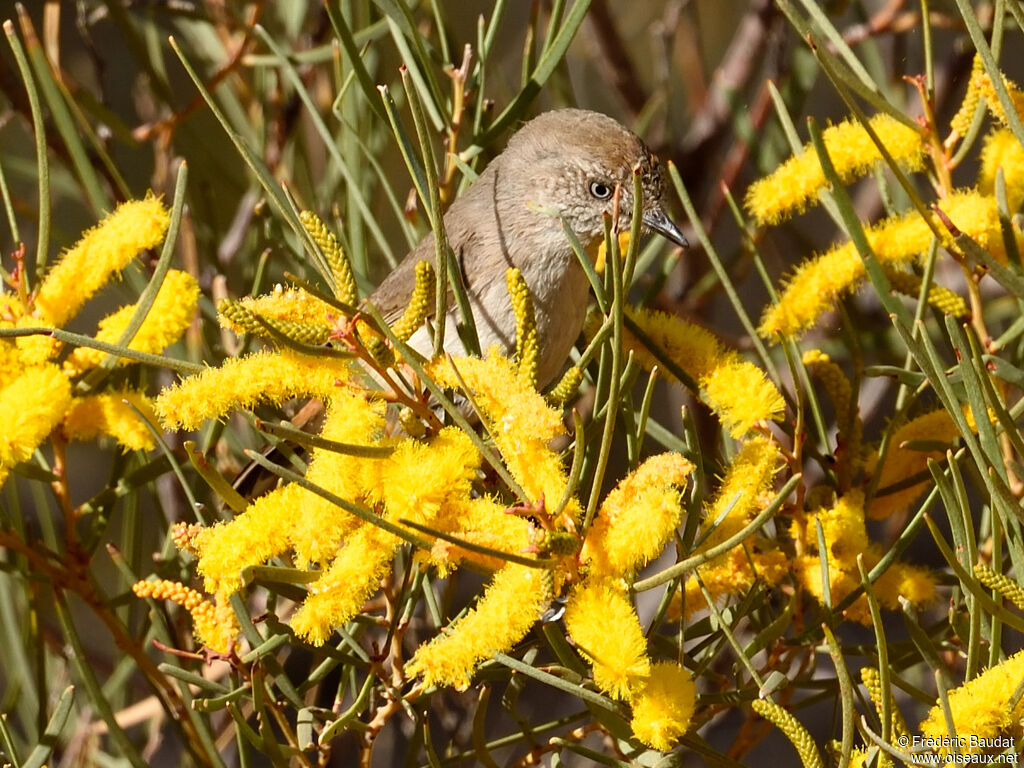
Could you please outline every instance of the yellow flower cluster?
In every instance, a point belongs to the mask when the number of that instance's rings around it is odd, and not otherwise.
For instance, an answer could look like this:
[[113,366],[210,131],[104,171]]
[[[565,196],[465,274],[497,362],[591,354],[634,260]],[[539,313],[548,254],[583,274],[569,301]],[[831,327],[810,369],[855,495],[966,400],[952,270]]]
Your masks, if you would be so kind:
[[[127,349],[154,354],[159,353],[179,339],[191,324],[199,296],[199,285],[195,278],[183,271],[169,270],[150,309],[138,331],[127,345]],[[117,343],[137,310],[137,305],[128,305],[99,321],[96,340],[111,344]],[[78,375],[98,365],[105,358],[106,353],[94,348],[81,347],[73,351],[64,364],[65,371],[72,376]],[[121,358],[120,363],[128,362]]]
[[317,397],[328,399],[342,388],[351,376],[351,362],[345,359],[312,357],[286,349],[279,352],[261,351],[244,357],[226,360],[219,368],[211,368],[187,379],[176,387],[165,389],[154,402],[156,413],[167,428],[197,429],[205,420],[220,418],[238,409],[251,408],[260,403],[285,401],[295,397]]
[[681,665],[665,661],[652,664],[649,675],[640,687],[634,691],[631,702],[633,712],[631,727],[636,737],[644,744],[663,751],[670,750],[687,730],[695,709],[696,689],[690,672]]
[[[795,518],[791,530],[792,538],[801,543],[806,554],[798,556],[792,565],[795,578],[816,600],[823,601],[825,592],[822,577],[822,558],[827,560],[830,599],[834,606],[862,584],[857,561],[858,555],[863,555],[865,569],[870,570],[881,560],[885,550],[878,544],[870,541],[866,532],[863,492],[853,489],[828,509],[821,509],[813,515]],[[901,597],[914,605],[927,604],[935,599],[936,581],[926,569],[895,561],[871,587],[882,608],[897,609]],[[865,624],[872,622],[866,597],[861,595],[844,611],[847,618]],[[820,522],[826,549],[820,552],[817,527]]]
[[[553,506],[563,497],[568,483],[560,457],[548,447],[551,440],[564,433],[561,413],[547,404],[518,372],[512,362],[492,352],[487,360],[465,358],[437,360],[426,371],[437,383],[450,388],[459,388],[461,378],[482,410],[489,430],[509,471],[533,503],[543,499]],[[574,520],[580,517],[580,508],[577,500],[571,499],[566,511]]]
[[499,570],[474,608],[451,625],[449,634],[440,636],[420,647],[405,669],[411,676],[422,676],[426,685],[447,685],[462,691],[469,687],[473,671],[480,662],[509,649],[526,635],[546,606],[544,591],[541,586],[541,570],[511,563]]
[[[811,145],[806,145],[801,153],[790,158],[772,173],[751,185],[746,196],[747,207],[760,225],[775,225],[817,201],[816,196],[827,184],[817,154]],[[882,154],[862,124],[848,120],[823,130],[822,138],[836,172],[845,183],[869,172],[874,165],[882,160]],[[921,132],[886,115],[877,115],[868,122],[883,145],[896,162],[906,168],[915,170],[922,167],[924,156],[924,145]]]
[[[819,510],[813,515],[796,515],[788,529],[797,555],[791,556],[776,543],[753,534],[699,567],[694,578],[687,579],[683,595],[674,603],[673,614],[685,616],[707,607],[706,591],[712,597],[746,594],[758,580],[766,586],[775,586],[790,576],[818,601],[823,601],[825,592],[822,580],[822,555],[828,561],[830,603],[836,605],[861,585],[857,556],[863,554],[865,567],[869,570],[879,562],[884,552],[881,546],[868,539],[863,492],[854,488],[829,508]],[[769,504],[772,480],[782,461],[778,447],[769,439],[759,438],[747,442],[735,458],[705,516],[713,527],[696,554],[731,540]],[[873,591],[883,608],[896,609],[901,596],[917,606],[934,600],[936,584],[929,571],[897,561],[873,585]],[[866,597],[860,596],[846,611],[847,618],[864,623],[871,621]],[[823,555],[819,550],[817,524],[821,525],[826,546]]]
[[[866,276],[864,264],[853,243],[847,242],[802,263],[791,276],[777,304],[767,308],[758,331],[766,338],[802,334],[811,328],[823,314],[834,308],[839,297],[856,289]],[[902,268],[916,262],[919,256],[927,251],[933,239],[933,230],[921,216],[913,212],[903,216],[892,217],[865,229],[865,235],[874,254],[883,267]],[[940,209],[956,227],[998,258],[1005,257],[997,203],[993,196],[970,190],[957,193],[938,203]],[[947,232],[945,227],[933,213],[932,219],[939,232]],[[952,245],[952,236],[947,233],[943,238],[946,245]]]
[[566,609],[565,620],[566,626],[576,645],[593,663],[594,682],[616,699],[628,699],[632,688],[650,676],[651,663],[647,655],[647,642],[632,604],[624,590],[609,582],[599,579],[589,579],[586,583],[574,591]]
[[[778,390],[761,369],[742,359],[737,352],[727,349],[717,337],[700,327],[668,314],[652,310],[639,309],[627,311],[629,317],[657,349],[697,382],[704,391],[704,400],[720,418],[733,437],[741,437],[760,422],[780,419],[785,401]],[[659,364],[655,349],[648,348],[646,342],[625,330],[624,345],[648,371]],[[659,366],[660,370],[672,378],[671,372]]]
[[[976,54],[973,61],[971,75],[962,105],[951,121],[951,127],[961,136],[966,136],[975,111],[981,98],[985,99],[985,105],[990,113],[1004,125],[1008,123],[1007,116],[990,77],[980,57]],[[1014,110],[1019,115],[1024,114],[1024,93],[1016,83],[1002,75],[1002,82],[1009,96]]]
[[[719,545],[741,531],[768,503],[772,480],[780,465],[779,449],[770,439],[756,438],[747,442],[736,456],[705,516],[706,520],[714,526],[697,553]],[[790,570],[787,556],[775,546],[762,546],[754,534],[725,552],[716,556],[698,569],[699,578],[712,597],[744,594],[759,579],[768,585],[778,584]],[[691,578],[686,581],[684,598],[686,614],[706,606],[706,601],[697,579]]]
[[[257,297],[243,297],[236,302],[241,308],[268,321],[287,321],[321,328],[328,332],[333,327],[331,306],[301,289],[286,288],[278,283],[269,294]],[[219,312],[218,319],[221,325],[237,334],[253,332],[249,326],[243,327],[231,313]]]
[[[261,564],[289,550],[294,551],[298,566],[329,562],[336,554],[343,538],[360,525],[358,519],[314,493],[290,483],[261,496],[233,521],[207,528],[190,538],[199,555],[199,571],[206,579],[206,589],[211,592],[235,592],[241,587],[240,572],[248,566]],[[323,431],[324,437],[355,446],[378,445],[383,426],[383,415],[380,406],[355,394],[340,393],[330,401]],[[382,459],[361,457],[318,449],[313,452],[306,478],[326,490],[348,500],[361,501],[369,481],[367,476]]]
[[92,296],[114,276],[118,274],[143,250],[156,247],[162,241],[170,221],[168,212],[157,198],[150,196],[142,200],[123,203],[97,226],[91,230],[49,270],[36,296],[32,316],[38,324],[60,327],[76,315],[88,299]]
[[[689,463],[677,454],[666,454],[648,459],[603,500],[578,557],[585,566],[586,577],[570,589],[566,599],[566,625],[579,648],[593,663],[595,683],[611,695],[634,703],[634,732],[645,744],[666,750],[686,731],[693,709],[693,686],[666,687],[664,680],[677,682],[689,673],[671,663],[672,671],[650,661],[642,629],[620,578],[658,554],[680,522],[682,511],[677,486],[683,483],[691,470]],[[508,468],[533,501],[561,499],[567,482],[564,466],[546,443],[562,430],[560,416],[524,383],[509,361],[493,355],[487,360],[459,359],[434,365],[431,370],[440,382],[455,386],[455,369],[471,391]],[[419,649],[406,669],[423,676],[428,683],[468,687],[475,664],[521,639],[536,620],[547,599],[539,577],[508,564],[498,574],[474,610],[441,636]],[[556,564],[552,580],[557,589],[574,569],[573,558]],[[579,503],[571,498],[566,510],[572,520],[578,519]],[[528,593],[512,588],[527,579],[535,591]]]
[[240,628],[231,606],[223,596],[218,596],[216,602],[212,603],[195,590],[189,588],[178,582],[166,580],[140,581],[133,585],[132,590],[139,598],[151,598],[155,600],[168,600],[182,606],[191,614],[197,639],[204,645],[216,652],[226,654],[232,649],[240,632]]
[[[36,335],[0,340],[0,486],[14,465],[28,460],[55,428],[62,428],[67,439],[90,440],[99,435],[111,436],[128,450],[153,448],[153,436],[125,400],[141,412],[144,418],[155,424],[151,404],[144,394],[136,391],[100,392],[83,398],[72,397],[72,379],[96,366],[106,354],[82,347],[73,351],[61,369],[54,361],[61,346],[52,336]],[[25,302],[16,294],[0,293],[0,328],[60,327],[76,315],[85,302],[141,252],[162,242],[170,216],[160,201],[151,196],[143,200],[124,203],[91,230],[47,271],[36,293]],[[154,303],[128,348],[155,354],[176,341],[187,328],[195,311],[198,292],[194,277],[172,270],[166,277]],[[97,340],[116,344],[136,309],[134,305],[123,308],[101,322]]]
[[589,561],[591,574],[603,577],[620,578],[658,556],[681,521],[682,511],[679,488],[692,471],[692,464],[678,454],[667,453],[649,458],[605,497],[583,547],[581,557],[584,562]]
[[978,186],[980,193],[995,196],[996,180],[997,174],[1001,169],[1005,185],[1008,208],[1011,215],[1019,210],[1024,200],[1024,148],[1009,129],[996,129],[986,137],[981,156],[981,167]]
[[[917,442],[933,443],[938,446],[951,445],[960,435],[955,423],[949,413],[944,408],[923,414],[900,426],[891,436],[889,449],[882,466],[877,484],[878,493],[872,501],[868,514],[871,519],[884,519],[893,513],[907,508],[926,490],[932,486],[931,476],[927,472],[928,459],[939,460],[944,456],[945,449],[938,447],[928,450],[906,447],[906,443]],[[920,482],[891,492],[887,491],[888,487],[921,475]]]
[[[497,571],[481,599],[444,634],[419,647],[403,671],[429,684],[467,688],[478,665],[522,640],[555,595],[565,593],[572,635],[594,667],[595,682],[610,694],[633,702],[636,734],[649,745],[667,749],[688,727],[694,704],[694,687],[682,667],[651,663],[642,630],[621,578],[659,554],[681,521],[682,507],[678,489],[692,468],[680,455],[668,454],[648,459],[607,496],[583,542],[575,531],[582,516],[579,501],[571,496],[556,520],[552,507],[565,498],[569,480],[563,461],[549,443],[565,431],[560,412],[550,407],[529,381],[529,373],[494,352],[487,359],[447,358],[428,364],[427,373],[443,386],[468,390],[508,472],[525,491],[530,517],[511,515],[496,500],[472,492],[482,459],[467,434],[447,427],[431,437],[386,436],[382,403],[355,387],[346,363],[283,352],[261,353],[194,376],[160,394],[157,408],[166,425],[195,426],[206,418],[220,418],[234,408],[301,395],[322,397],[329,404],[322,437],[354,447],[348,454],[315,448],[305,479],[364,512],[359,516],[296,484],[287,484],[257,499],[233,521],[190,532],[182,543],[195,552],[207,590],[222,598],[241,587],[245,568],[288,553],[299,567],[320,566],[308,594],[289,622],[296,634],[314,644],[326,643],[335,628],[353,619],[388,576],[401,537],[361,517],[379,515],[382,524],[404,527],[407,523],[454,537],[454,542],[436,539],[418,556],[446,573],[466,556]],[[520,555],[535,550],[548,561],[535,567],[501,560],[500,553]],[[487,546],[494,554],[479,554],[459,544]]]
[[427,316],[434,308],[436,278],[432,265],[426,261],[420,261],[415,266],[415,276],[414,285],[409,304],[399,319],[392,327],[394,334],[403,342],[408,341],[423,324]]
[[[947,695],[960,754],[978,754],[989,750],[986,744],[994,744],[1003,739],[1019,748],[1020,726],[1024,716],[1024,699],[1014,696],[1024,677],[1024,652],[1019,652],[1004,661],[988,669]],[[930,739],[943,740],[949,733],[941,704],[937,702],[920,726],[922,735]],[[949,746],[943,746],[937,751],[947,755],[951,750]],[[994,752],[1006,751],[997,747]]]

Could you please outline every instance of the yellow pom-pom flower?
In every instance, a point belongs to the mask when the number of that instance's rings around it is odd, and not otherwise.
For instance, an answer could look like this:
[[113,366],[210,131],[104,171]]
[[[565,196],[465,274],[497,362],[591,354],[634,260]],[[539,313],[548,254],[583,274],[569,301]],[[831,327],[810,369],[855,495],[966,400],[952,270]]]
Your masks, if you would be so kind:
[[[743,360],[736,351],[728,350],[711,332],[662,312],[641,309],[626,312],[632,321],[658,348],[704,389],[706,402],[720,418],[733,437],[741,437],[759,422],[778,419],[784,407],[784,401],[780,393],[761,369]],[[642,340],[627,331],[624,335],[624,345],[648,371],[658,364],[658,359]]]
[[[196,308],[199,292],[198,282],[188,273],[177,270],[169,270],[145,319],[128,345],[128,349],[153,354],[159,353],[178,340],[191,324]],[[137,305],[128,305],[100,321],[96,340],[116,345],[135,313]],[[97,349],[82,347],[74,350],[65,362],[65,371],[71,376],[77,375],[99,364],[107,354]],[[128,362],[122,358],[121,363]]]
[[[1007,746],[1014,747],[1014,752],[1019,751],[1020,724],[1024,716],[1024,699],[1014,700],[1014,695],[1024,677],[1024,652],[1019,652],[1006,660],[988,669],[948,694],[949,706],[961,754],[977,754],[987,751],[983,744],[1005,740]],[[948,736],[947,726],[941,705],[936,703],[920,726],[922,736],[937,740]],[[951,751],[949,747],[940,747],[939,752],[946,755]],[[996,747],[993,752],[1006,751]]]
[[499,652],[505,652],[525,636],[546,606],[546,596],[542,584],[542,570],[521,565],[510,564],[498,571],[476,606],[455,622],[447,634],[441,635],[420,647],[404,669],[409,676],[421,676],[426,685],[447,685],[462,691],[468,689],[477,664]]
[[689,671],[673,662],[659,662],[651,666],[650,673],[644,682],[631,696],[632,714],[631,727],[636,738],[648,746],[663,751],[670,750],[689,728],[695,707],[696,689]]
[[633,606],[624,590],[605,580],[590,580],[573,591],[566,606],[565,620],[566,626],[576,645],[593,664],[594,682],[613,698],[628,700],[632,689],[643,683],[650,675],[651,665],[647,655],[647,642]]
[[0,467],[9,467],[29,459],[35,450],[58,424],[70,405],[72,400],[70,382],[54,364],[31,366],[0,391]]
[[[811,145],[806,145],[801,153],[790,158],[771,174],[757,181],[749,188],[746,199],[747,208],[761,225],[774,225],[816,203],[816,196],[827,184],[818,156]],[[863,126],[858,122],[848,120],[823,130],[822,138],[836,172],[845,183],[869,172],[874,165],[883,159],[880,151]],[[918,169],[922,167],[924,155],[922,132],[886,115],[875,115],[869,122],[882,144],[897,163],[907,169]]]
[[584,561],[591,559],[591,573],[595,576],[619,577],[659,555],[680,522],[683,512],[678,488],[692,471],[692,465],[679,454],[665,453],[648,459],[622,481],[603,500],[596,519],[588,534],[582,555]]

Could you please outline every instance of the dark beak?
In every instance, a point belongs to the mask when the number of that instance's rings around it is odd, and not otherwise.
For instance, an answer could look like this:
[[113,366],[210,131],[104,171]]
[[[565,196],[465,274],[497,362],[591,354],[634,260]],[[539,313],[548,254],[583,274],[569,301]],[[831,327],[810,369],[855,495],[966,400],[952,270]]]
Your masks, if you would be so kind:
[[689,247],[688,242],[676,224],[672,222],[662,210],[659,208],[652,211],[645,212],[642,219],[644,225],[648,228],[660,234],[675,244],[685,249]]

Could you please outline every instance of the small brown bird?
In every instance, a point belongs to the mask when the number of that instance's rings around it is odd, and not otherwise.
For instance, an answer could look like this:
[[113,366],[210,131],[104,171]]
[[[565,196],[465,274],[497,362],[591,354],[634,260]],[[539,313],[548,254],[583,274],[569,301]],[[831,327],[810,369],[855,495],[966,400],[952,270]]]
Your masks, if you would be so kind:
[[[508,267],[520,268],[533,298],[539,340],[538,385],[544,387],[561,371],[583,326],[589,295],[589,283],[563,231],[563,218],[589,252],[604,238],[603,214],[612,214],[615,185],[620,185],[619,224],[627,227],[632,213],[633,168],[640,167],[643,187],[643,224],[684,248],[688,242],[662,209],[664,186],[660,165],[641,140],[612,118],[587,110],[563,109],[542,114],[524,125],[467,191],[452,204],[444,217],[446,234],[470,302],[482,352],[494,345],[511,354],[515,344],[515,319],[505,278]],[[390,324],[407,308],[415,282],[415,265],[422,259],[434,263],[434,235],[426,236],[368,298]],[[451,354],[466,353],[456,328],[458,311],[450,300],[443,347]],[[309,428],[323,417],[324,405],[314,399],[291,420],[295,426]],[[236,478],[235,487],[245,495],[256,495],[254,463]],[[434,346],[425,327],[411,337],[410,345],[428,358]]]
[[[493,160],[465,194],[458,198],[443,217],[447,238],[455,258],[450,268],[460,270],[472,310],[482,352],[495,345],[508,353],[515,349],[515,320],[506,282],[507,268],[519,267],[533,297],[539,341],[538,385],[544,387],[560,372],[583,326],[590,285],[563,231],[563,218],[587,250],[595,247],[604,237],[603,215],[612,213],[614,190],[620,185],[619,224],[627,226],[632,212],[633,168],[640,167],[643,189],[643,224],[684,248],[688,243],[661,206],[665,183],[657,160],[638,137],[609,116],[581,109],[562,109],[544,113],[525,124],[509,141],[505,150]],[[407,307],[414,284],[415,263],[424,260],[434,263],[434,235],[426,236],[368,298],[390,323]],[[457,310],[450,301],[443,347],[452,354],[466,353],[456,329]],[[425,327],[411,338],[413,348],[429,357],[433,348]]]

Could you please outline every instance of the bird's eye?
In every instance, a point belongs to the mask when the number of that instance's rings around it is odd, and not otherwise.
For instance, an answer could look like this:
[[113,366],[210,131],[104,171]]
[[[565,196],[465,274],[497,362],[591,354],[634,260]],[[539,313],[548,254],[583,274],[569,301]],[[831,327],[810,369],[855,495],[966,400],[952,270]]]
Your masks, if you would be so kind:
[[589,192],[595,198],[601,200],[606,200],[610,198],[613,192],[610,186],[600,181],[594,181],[590,183]]

